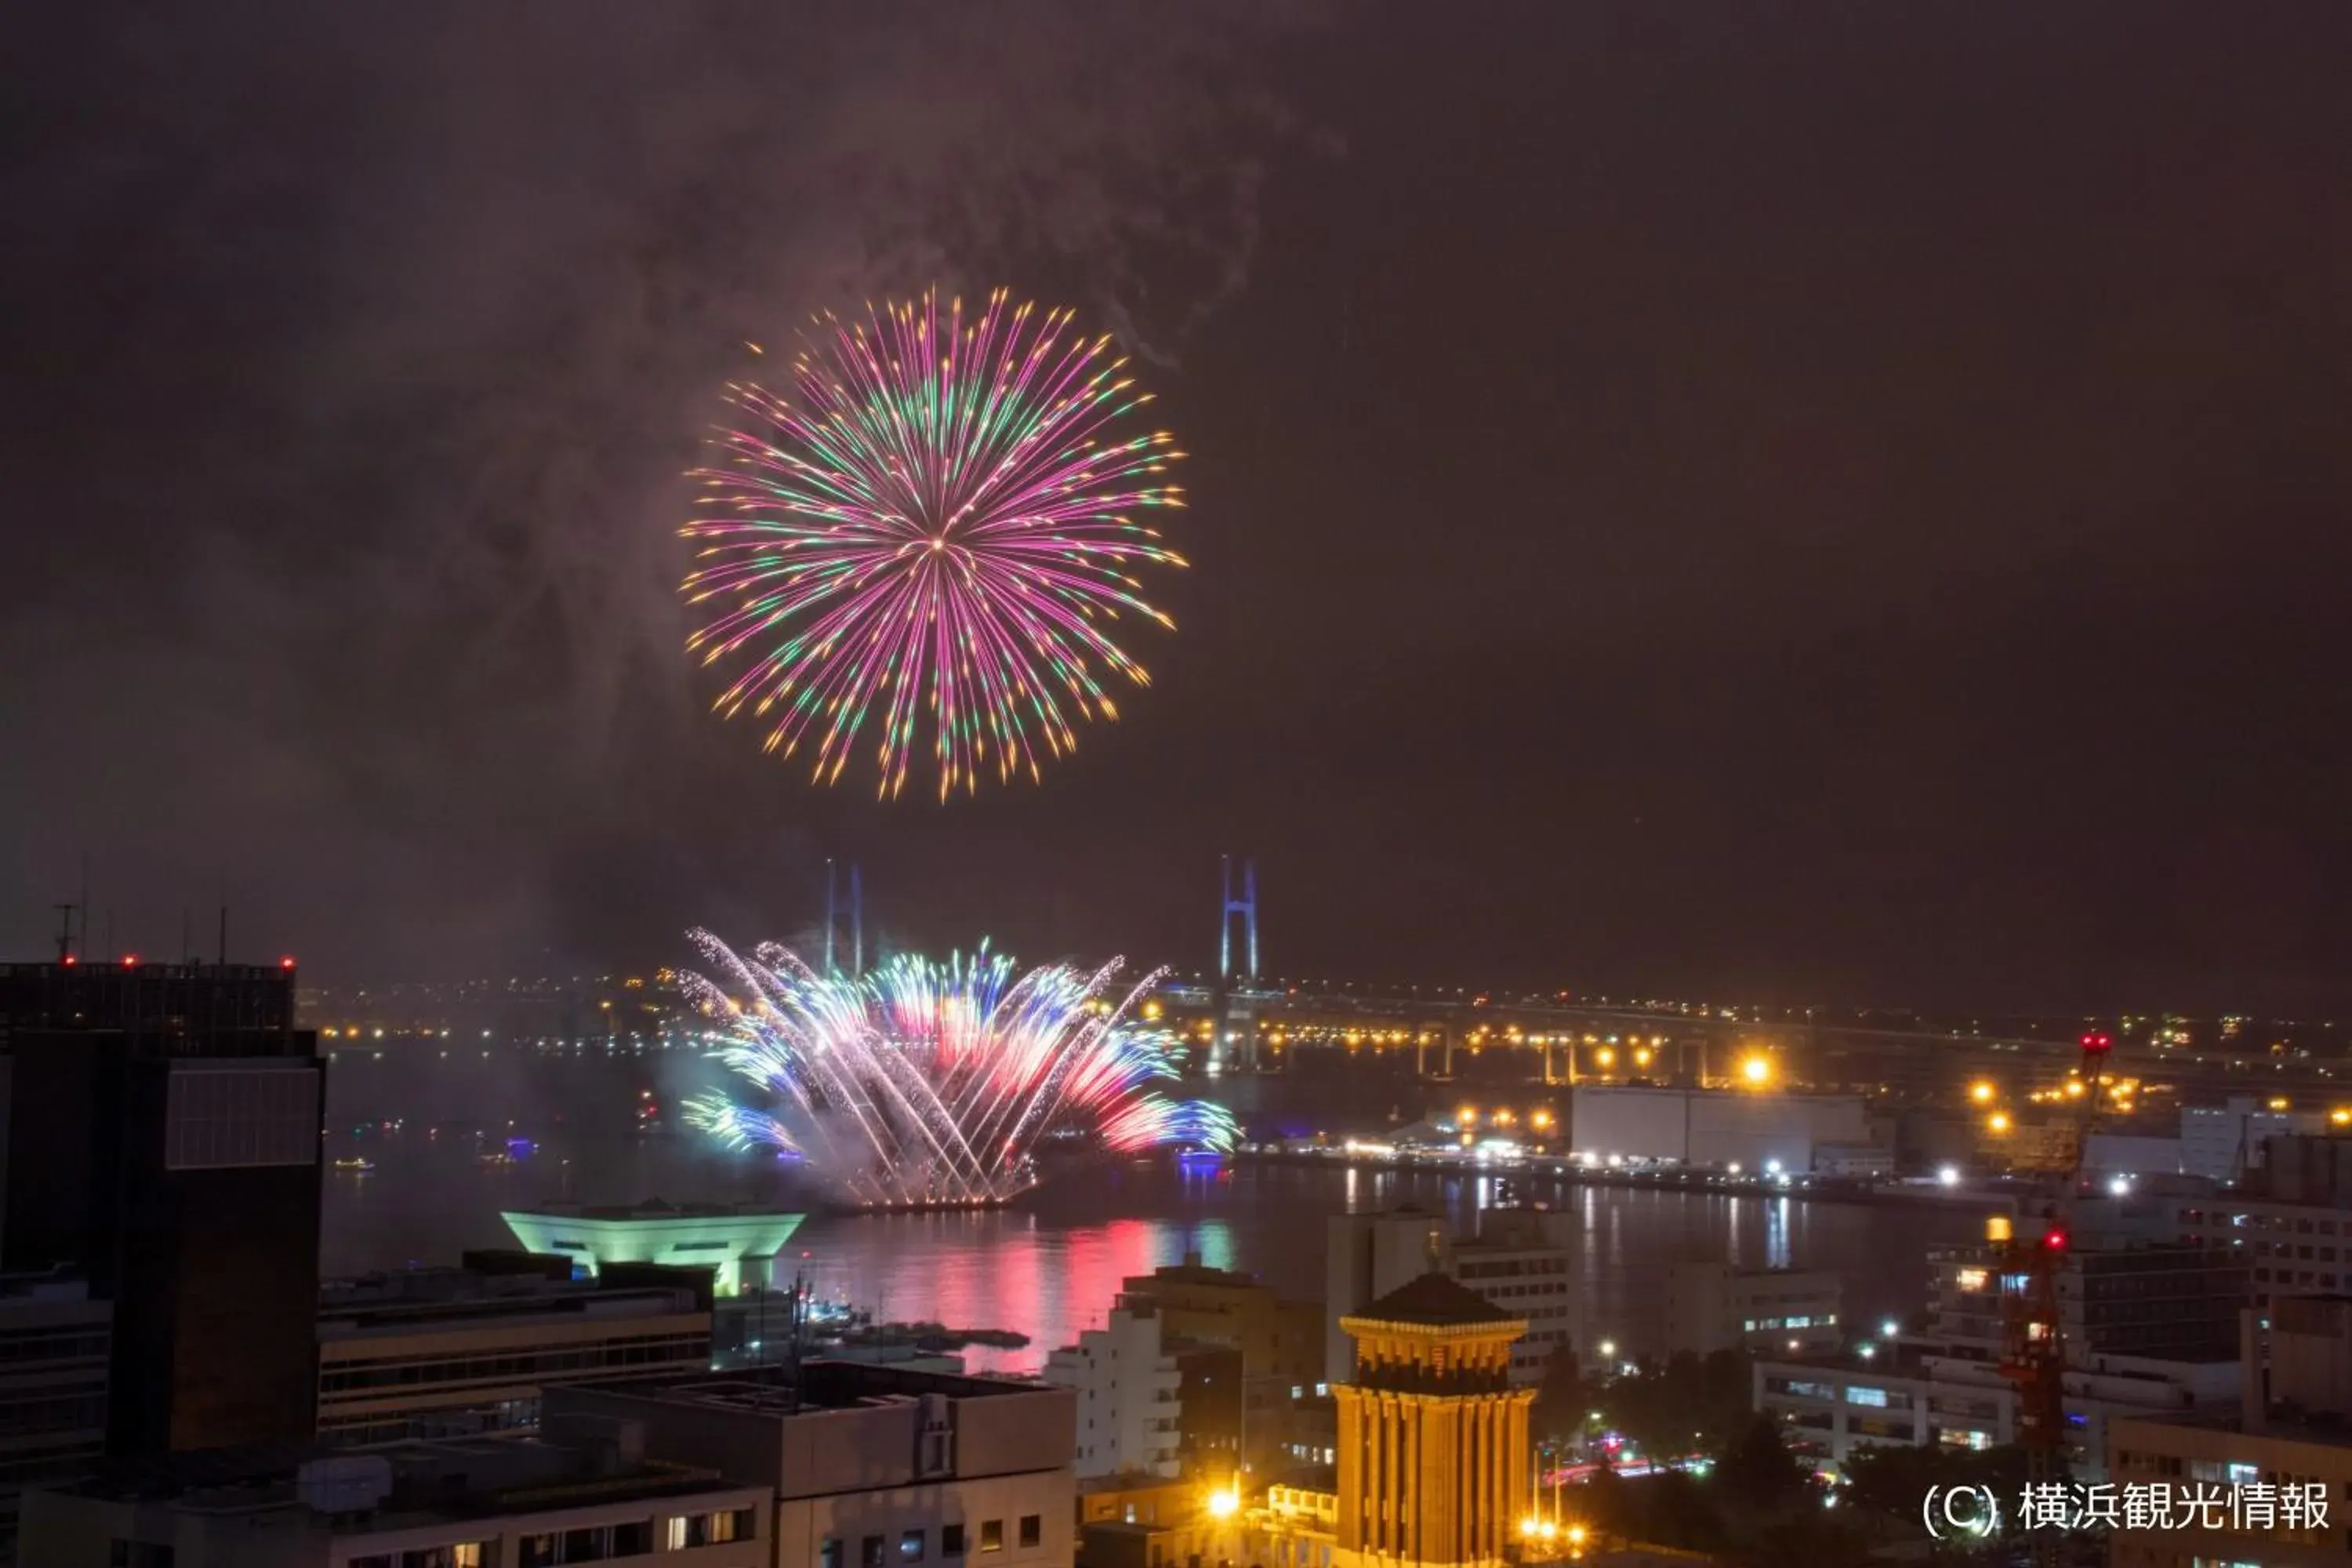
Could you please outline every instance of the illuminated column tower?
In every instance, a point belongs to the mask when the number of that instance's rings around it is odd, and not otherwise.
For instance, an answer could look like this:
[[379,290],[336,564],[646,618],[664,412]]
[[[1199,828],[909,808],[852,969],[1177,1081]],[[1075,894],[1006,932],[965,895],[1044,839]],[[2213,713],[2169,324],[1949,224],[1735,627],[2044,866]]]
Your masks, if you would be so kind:
[[1412,1564],[1500,1565],[1531,1505],[1533,1475],[1528,1427],[1533,1390],[1512,1390],[1508,1379],[1511,1347],[1528,1326],[1442,1274],[1416,1278],[1340,1322],[1357,1348],[1352,1381],[1336,1386],[1339,1518],[1334,1568],[1408,1568]]

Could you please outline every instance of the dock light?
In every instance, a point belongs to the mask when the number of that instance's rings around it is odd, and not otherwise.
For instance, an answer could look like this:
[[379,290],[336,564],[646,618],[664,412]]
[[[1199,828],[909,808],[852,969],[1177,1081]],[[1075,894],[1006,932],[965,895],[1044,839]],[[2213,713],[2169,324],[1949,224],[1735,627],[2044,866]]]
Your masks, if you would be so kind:
[[1956,1187],[1960,1184],[1961,1173],[1956,1165],[1945,1164],[1937,1170],[1937,1180],[1939,1184],[1947,1188]]
[[1971,1084],[1969,1092],[1971,1100],[1979,1105],[1990,1104],[1995,1097],[1996,1089],[1993,1084],[1986,1080],[1979,1080]]

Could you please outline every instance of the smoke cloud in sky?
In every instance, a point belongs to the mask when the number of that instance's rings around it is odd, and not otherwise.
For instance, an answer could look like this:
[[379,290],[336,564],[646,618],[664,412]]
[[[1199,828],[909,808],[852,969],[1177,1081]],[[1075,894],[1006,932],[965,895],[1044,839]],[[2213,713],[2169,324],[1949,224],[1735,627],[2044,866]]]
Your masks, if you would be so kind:
[[1049,289],[1161,363],[1247,280],[1267,162],[1315,141],[1265,85],[1264,66],[1309,13],[1262,6],[634,5],[484,7],[457,1],[380,10],[268,0],[226,10],[161,5],[54,15],[26,45],[41,60],[7,194],[13,298],[33,304],[26,370],[10,391],[8,573],[0,577],[2,814],[47,825],[0,853],[7,946],[35,949],[47,900],[68,895],[85,848],[133,940],[177,942],[180,905],[226,898],[251,910],[259,940],[322,942],[343,963],[438,963],[460,944],[536,927],[561,940],[561,914],[633,853],[632,822],[675,805],[668,757],[708,742],[677,599],[684,484],[726,381],[818,310],[926,287]]

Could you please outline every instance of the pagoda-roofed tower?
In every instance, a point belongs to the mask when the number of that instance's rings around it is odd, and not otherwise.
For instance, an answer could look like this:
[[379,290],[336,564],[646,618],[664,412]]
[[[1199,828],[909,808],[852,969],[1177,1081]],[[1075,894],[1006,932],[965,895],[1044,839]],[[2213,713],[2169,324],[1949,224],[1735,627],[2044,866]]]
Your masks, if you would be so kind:
[[1475,1565],[1499,1564],[1532,1500],[1533,1478],[1528,1433],[1532,1390],[1512,1390],[1508,1379],[1510,1351],[1528,1325],[1443,1274],[1430,1272],[1382,1296],[1340,1323],[1356,1345],[1353,1375],[1333,1389],[1337,1405],[1338,1540],[1334,1568],[1402,1568],[1411,1564]]

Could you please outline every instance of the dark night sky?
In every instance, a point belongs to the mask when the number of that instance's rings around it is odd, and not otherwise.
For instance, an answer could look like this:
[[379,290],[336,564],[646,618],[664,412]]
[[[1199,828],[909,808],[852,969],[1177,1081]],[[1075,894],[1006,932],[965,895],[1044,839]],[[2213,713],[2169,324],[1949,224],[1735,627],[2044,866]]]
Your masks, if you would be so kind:
[[[341,978],[676,958],[691,922],[744,940],[803,925],[824,854],[862,859],[877,914],[898,939],[1199,963],[1210,956],[1217,853],[1256,854],[1274,971],[1798,1000],[2295,1009],[2352,1003],[2352,719],[2342,609],[2352,557],[2352,146],[2341,93],[2352,6],[2116,5],[1010,6],[796,9],[778,5],[353,7],[72,7],[16,39],[2,268],[13,310],[0,521],[0,948],[35,954],[87,848],[124,943],[160,952],[226,889],[248,942]],[[1135,342],[1192,459],[1175,637],[1142,640],[1156,682],[1039,788],[884,807],[759,758],[755,732],[707,720],[675,595],[687,467],[746,338],[778,339],[813,310],[931,280],[1063,298]]]

